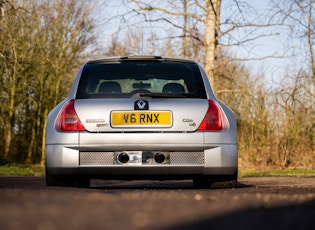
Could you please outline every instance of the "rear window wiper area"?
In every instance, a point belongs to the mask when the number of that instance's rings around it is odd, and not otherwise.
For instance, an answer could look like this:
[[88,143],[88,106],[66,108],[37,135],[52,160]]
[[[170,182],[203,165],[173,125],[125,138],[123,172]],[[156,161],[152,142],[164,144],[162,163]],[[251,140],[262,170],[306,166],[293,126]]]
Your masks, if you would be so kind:
[[184,98],[187,96],[180,94],[164,93],[146,93],[148,92],[143,93],[139,92],[141,93],[136,93],[130,98]]

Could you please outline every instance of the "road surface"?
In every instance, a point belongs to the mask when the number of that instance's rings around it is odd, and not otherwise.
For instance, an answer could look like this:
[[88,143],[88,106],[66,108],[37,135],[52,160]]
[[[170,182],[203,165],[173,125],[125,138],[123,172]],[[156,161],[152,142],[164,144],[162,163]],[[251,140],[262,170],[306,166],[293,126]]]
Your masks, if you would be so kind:
[[8,177],[0,176],[0,229],[4,230],[9,229],[55,230],[60,229],[112,229],[116,230],[125,229],[227,229],[278,229],[315,229],[315,177],[274,177],[240,178],[237,189],[210,190],[196,189],[192,186],[192,181],[111,181],[93,180],[90,189],[72,188],[46,187],[44,177]]

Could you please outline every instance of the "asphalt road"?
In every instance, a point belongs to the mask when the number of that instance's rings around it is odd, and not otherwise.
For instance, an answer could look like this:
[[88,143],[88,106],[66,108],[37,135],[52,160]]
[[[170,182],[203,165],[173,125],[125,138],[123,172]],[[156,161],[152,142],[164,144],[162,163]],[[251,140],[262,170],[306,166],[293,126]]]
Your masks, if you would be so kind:
[[46,187],[44,177],[0,177],[0,229],[30,229],[34,230],[41,229],[45,230],[66,229],[112,229],[116,230],[125,229],[251,229],[259,230],[265,229],[315,229],[315,177],[279,177],[239,178],[238,189],[210,190],[195,189],[192,185],[192,181],[109,181],[93,180],[91,189]]

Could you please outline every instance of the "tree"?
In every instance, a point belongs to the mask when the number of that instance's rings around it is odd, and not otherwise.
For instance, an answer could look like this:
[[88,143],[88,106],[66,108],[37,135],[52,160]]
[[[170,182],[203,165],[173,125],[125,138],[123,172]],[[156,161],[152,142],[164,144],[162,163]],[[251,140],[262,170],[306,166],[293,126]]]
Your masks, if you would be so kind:
[[23,25],[23,15],[26,11],[22,8],[15,9],[12,5],[4,5],[4,2],[1,2],[1,12],[0,49],[0,71],[1,75],[0,82],[0,86],[2,90],[0,95],[1,105],[1,125],[3,132],[4,145],[3,154],[3,158],[8,158],[11,148],[12,140],[13,136],[16,113],[15,109],[19,104],[23,102],[18,96],[20,88],[25,81],[19,73],[24,68],[21,64],[21,60],[23,57],[23,52],[21,52],[21,48],[24,44],[25,34],[20,29]]
[[4,3],[4,17],[0,33],[0,54],[1,62],[0,83],[3,90],[0,95],[2,104],[0,118],[0,129],[4,131],[5,148],[3,157],[21,161],[25,160],[30,163],[39,162],[44,164],[45,132],[48,112],[60,101],[66,96],[76,70],[79,66],[85,51],[94,39],[92,32],[95,26],[94,21],[90,16],[93,8],[89,2],[72,0],[62,1],[62,0],[55,1],[12,1]]
[[314,49],[315,33],[314,2],[311,0],[289,0],[275,6],[282,13],[283,23],[287,25],[289,29],[288,36],[288,44],[294,44],[295,47],[292,48],[292,57],[290,57],[290,69],[295,68],[295,72],[291,71],[283,78],[282,82],[284,82],[275,93],[275,103],[282,115],[281,124],[282,129],[279,130],[278,145],[280,150],[278,156],[282,161],[282,165],[290,165],[294,162],[307,165],[307,162],[312,162],[314,154],[314,141],[315,127],[314,118],[315,109],[314,105],[315,101],[315,64]]
[[[89,44],[94,38],[89,35],[94,26],[90,17],[91,9],[85,1],[70,0],[66,2],[60,0],[51,2],[37,6],[33,9],[40,9],[38,16],[37,26],[37,44],[42,44],[41,50],[42,54],[40,63],[38,67],[37,86],[36,90],[38,94],[37,112],[38,116],[34,124],[37,129],[37,133],[41,135],[41,162],[43,163],[44,158],[45,134],[48,112],[68,93],[74,72],[79,65],[80,57]],[[36,149],[37,143],[32,147]],[[45,21],[43,27],[41,21]]]
[[[221,0],[198,0],[164,1],[164,3],[153,1],[130,0],[129,3],[134,12],[144,17],[145,22],[156,23],[164,22],[164,26],[165,30],[174,29],[176,35],[173,38],[181,39],[182,43],[181,54],[177,55],[183,57],[190,58],[187,46],[190,44],[197,45],[193,42],[188,42],[188,40],[197,41],[202,49],[199,49],[199,57],[202,57],[204,68],[216,91],[220,84],[216,70],[222,63],[217,62],[218,56],[223,48],[237,46],[245,45],[249,47],[250,43],[258,40],[266,36],[273,36],[276,34],[268,30],[264,30],[260,28],[269,28],[282,25],[281,18],[276,16],[278,12],[267,11],[262,12],[255,9],[256,2],[251,4],[247,2],[235,1],[222,2]],[[266,56],[256,57],[243,57],[237,59],[241,60],[262,59]],[[197,56],[194,52],[194,60]],[[270,57],[276,57],[272,53]],[[240,34],[244,36],[237,36]],[[222,15],[222,9],[224,10]]]
[[[145,14],[145,21],[163,21],[168,23],[183,32],[178,37],[182,37],[182,41],[181,56],[185,58],[187,57],[186,50],[187,52],[187,37],[189,37],[197,40],[203,45],[204,49],[204,66],[205,70],[209,77],[210,81],[214,82],[214,71],[217,43],[219,27],[220,15],[220,4],[221,0],[217,0],[205,1],[201,5],[199,1],[185,0],[180,1],[181,6],[179,7],[172,1],[167,1],[165,8],[159,6],[152,1],[151,3],[147,3],[136,0],[132,0],[138,7],[137,12],[145,11],[144,12],[158,11],[163,13],[167,15],[173,16],[177,18],[182,18],[182,20],[174,20],[165,17],[148,19]],[[205,29],[204,38],[192,33],[195,32],[188,27],[188,20],[190,19],[194,20],[198,24],[202,24]],[[200,14],[196,14],[189,11],[194,3],[200,11]]]
[[312,0],[289,0],[283,6],[277,6],[281,9],[282,13],[285,17],[285,22],[290,26],[291,30],[291,35],[293,39],[297,39],[301,42],[300,49],[303,59],[307,59],[309,64],[307,67],[313,79],[315,85],[315,62],[314,45],[315,37],[315,25],[314,10],[315,12],[314,3]]

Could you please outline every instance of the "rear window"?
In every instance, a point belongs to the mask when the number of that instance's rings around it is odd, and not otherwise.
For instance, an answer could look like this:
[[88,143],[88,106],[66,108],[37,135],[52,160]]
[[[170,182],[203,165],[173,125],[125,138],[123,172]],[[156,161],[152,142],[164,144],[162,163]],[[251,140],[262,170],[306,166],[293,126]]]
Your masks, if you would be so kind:
[[89,98],[125,98],[138,97],[162,97],[179,98],[183,97],[190,98],[206,98],[205,90],[200,72],[197,64],[193,63],[165,62],[133,61],[128,62],[106,63],[89,63],[85,65],[79,84],[76,98],[80,99]]

